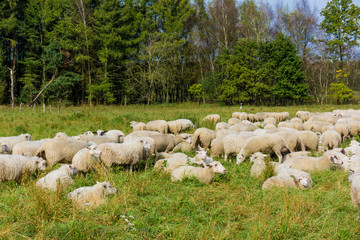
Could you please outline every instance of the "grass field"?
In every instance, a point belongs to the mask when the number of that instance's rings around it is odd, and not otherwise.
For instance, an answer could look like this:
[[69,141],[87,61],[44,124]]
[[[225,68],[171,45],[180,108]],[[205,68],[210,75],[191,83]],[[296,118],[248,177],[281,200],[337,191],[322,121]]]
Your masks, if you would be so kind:
[[[275,189],[265,192],[260,189],[266,175],[258,179],[249,177],[251,164],[247,161],[238,166],[233,163],[223,163],[227,171],[225,175],[217,176],[211,185],[204,185],[192,179],[183,182],[171,183],[169,175],[141,169],[133,174],[118,167],[112,168],[110,172],[100,172],[74,176],[75,185],[51,194],[35,187],[36,179],[45,174],[26,176],[20,183],[6,182],[0,184],[0,239],[184,239],[357,239],[360,235],[360,224],[356,222],[357,210],[352,204],[349,192],[348,173],[340,171],[327,171],[311,173],[315,185],[312,189],[303,191],[296,189]],[[206,115],[212,113],[219,113],[226,122],[234,111],[239,111],[239,106],[201,105],[187,103],[175,105],[153,105],[78,107],[62,108],[59,116],[54,106],[51,114],[47,107],[45,115],[40,107],[34,110],[26,108],[21,111],[0,105],[0,136],[16,135],[27,132],[31,134],[34,140],[55,136],[56,132],[65,132],[69,135],[76,135],[89,130],[94,131],[98,129],[119,129],[128,134],[131,130],[129,123],[133,120],[146,122],[155,119],[173,120],[179,118],[187,118],[201,126],[200,120]],[[108,181],[120,191],[117,195],[109,197],[104,205],[90,209],[77,209],[66,198],[67,193],[78,187],[94,185],[96,181]],[[297,110],[320,111],[331,111],[335,109],[358,109],[360,106],[311,105],[313,106],[265,107],[243,106],[242,110],[251,113],[262,111],[288,111],[293,118]],[[121,215],[135,225],[131,227]]]

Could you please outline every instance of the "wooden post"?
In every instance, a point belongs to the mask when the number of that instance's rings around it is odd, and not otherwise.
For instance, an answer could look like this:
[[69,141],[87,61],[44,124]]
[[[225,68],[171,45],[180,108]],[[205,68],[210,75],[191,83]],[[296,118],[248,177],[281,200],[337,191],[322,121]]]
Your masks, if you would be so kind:
[[22,111],[22,107],[23,103],[20,103],[20,113]]
[[51,114],[51,103],[49,106],[49,111]]
[[33,111],[34,113],[35,109],[36,104],[34,102],[33,107]]
[[45,103],[43,103],[43,113],[44,115],[46,110],[45,107]]
[[58,115],[60,115],[60,104],[58,107]]

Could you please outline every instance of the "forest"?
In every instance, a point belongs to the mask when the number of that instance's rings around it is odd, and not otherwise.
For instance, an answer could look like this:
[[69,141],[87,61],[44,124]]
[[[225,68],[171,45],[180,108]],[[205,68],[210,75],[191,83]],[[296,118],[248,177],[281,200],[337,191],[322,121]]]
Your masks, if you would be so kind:
[[36,0],[2,0],[0,6],[0,104],[40,103],[73,105],[174,103],[192,101],[203,103],[213,103],[261,105],[283,105],[311,103],[321,104],[335,101],[339,104],[357,101],[359,70],[358,38],[360,31],[360,9],[350,0],[330,0],[324,9],[316,9],[306,0],[299,0],[291,7],[280,1],[270,4],[266,1],[242,0],[192,0]]

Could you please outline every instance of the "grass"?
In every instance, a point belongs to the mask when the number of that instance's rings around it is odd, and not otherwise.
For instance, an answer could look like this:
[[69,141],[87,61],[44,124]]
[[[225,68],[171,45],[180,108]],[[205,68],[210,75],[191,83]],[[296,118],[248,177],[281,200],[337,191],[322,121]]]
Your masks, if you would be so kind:
[[[193,179],[172,183],[168,174],[154,172],[150,169],[131,173],[120,167],[113,168],[109,171],[74,176],[75,185],[50,193],[35,187],[36,179],[42,177],[44,173],[27,176],[20,182],[5,182],[0,184],[0,239],[184,239],[357,239],[360,233],[360,225],[356,222],[357,210],[351,203],[348,173],[340,171],[325,171],[312,173],[314,184],[313,189],[303,191],[296,189],[275,189],[263,192],[261,188],[265,175],[258,179],[249,177],[251,164],[247,161],[238,166],[233,163],[224,163],[227,173],[223,175],[217,175],[211,185],[204,185]],[[233,111],[239,111],[239,106],[205,105],[187,104],[146,106],[142,105],[124,106],[73,107],[61,109],[60,116],[55,112],[43,114],[40,108],[34,110],[25,108],[21,111],[0,105],[0,136],[17,135],[28,131],[34,139],[54,137],[57,132],[66,132],[69,136],[99,129],[119,129],[127,133],[131,131],[129,123],[133,120],[146,122],[155,119],[172,120],[178,118],[187,118],[198,123],[198,127],[205,126],[200,121],[206,114],[219,113],[224,121],[228,121]],[[97,181],[108,181],[119,190],[119,194],[109,197],[104,205],[97,208],[77,209],[66,197],[67,193],[78,187],[94,185]],[[357,108],[357,106],[313,105],[315,106],[266,107],[243,106],[242,110],[251,113],[262,111],[288,111],[293,117],[297,110],[326,111],[337,109]],[[122,216],[123,214],[134,226],[130,226]]]

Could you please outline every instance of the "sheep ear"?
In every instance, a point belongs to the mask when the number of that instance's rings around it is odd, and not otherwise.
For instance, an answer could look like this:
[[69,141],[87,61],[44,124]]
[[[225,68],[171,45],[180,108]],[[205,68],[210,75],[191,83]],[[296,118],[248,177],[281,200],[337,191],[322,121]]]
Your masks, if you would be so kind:
[[41,161],[38,160],[36,160],[35,163],[37,164]]
[[342,148],[340,152],[345,155],[346,154],[344,149]]
[[140,143],[143,143],[143,140],[140,140]]

